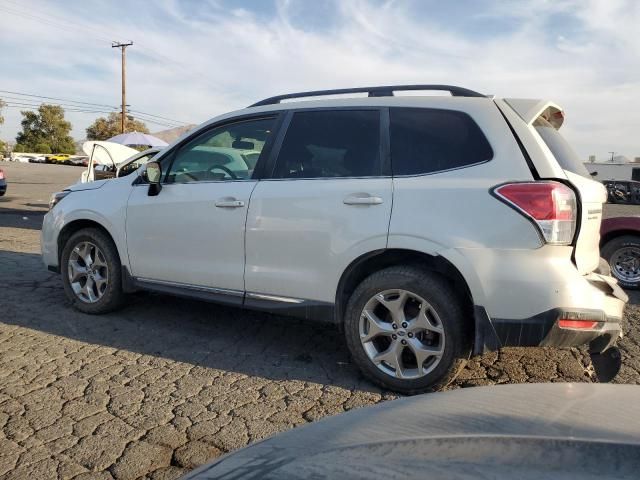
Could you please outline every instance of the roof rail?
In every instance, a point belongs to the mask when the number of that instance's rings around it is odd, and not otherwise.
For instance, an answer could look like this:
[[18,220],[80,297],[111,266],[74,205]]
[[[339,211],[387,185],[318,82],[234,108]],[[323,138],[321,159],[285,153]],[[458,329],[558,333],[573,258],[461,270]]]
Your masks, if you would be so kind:
[[367,93],[369,97],[379,97],[394,96],[394,91],[446,91],[450,92],[452,96],[469,97],[485,97],[485,95],[479,93],[465,88],[447,85],[395,85],[393,86],[361,87],[340,89],[324,90],[293,93],[271,97],[250,105],[252,107],[277,104],[286,99],[291,99],[308,97],[358,93]]

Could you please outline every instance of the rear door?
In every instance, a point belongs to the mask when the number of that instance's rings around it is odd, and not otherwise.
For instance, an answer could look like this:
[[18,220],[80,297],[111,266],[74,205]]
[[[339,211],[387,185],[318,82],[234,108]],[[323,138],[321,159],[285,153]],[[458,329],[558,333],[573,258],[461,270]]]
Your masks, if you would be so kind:
[[290,112],[285,123],[288,127],[280,140],[281,146],[270,178],[260,181],[253,192],[247,219],[245,279],[248,303],[257,298],[299,303],[304,300],[333,303],[338,281],[349,263],[362,254],[386,247],[392,200],[392,181],[383,164],[380,109],[375,108],[363,109],[327,109]]

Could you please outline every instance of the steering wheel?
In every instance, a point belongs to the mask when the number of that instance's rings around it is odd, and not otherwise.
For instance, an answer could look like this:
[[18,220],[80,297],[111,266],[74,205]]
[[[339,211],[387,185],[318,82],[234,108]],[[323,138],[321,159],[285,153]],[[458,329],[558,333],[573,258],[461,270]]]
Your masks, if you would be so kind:
[[228,168],[221,165],[214,165],[209,169],[209,173],[213,173],[213,170],[218,169],[223,171],[227,174],[233,179],[238,179],[238,177],[229,169]]

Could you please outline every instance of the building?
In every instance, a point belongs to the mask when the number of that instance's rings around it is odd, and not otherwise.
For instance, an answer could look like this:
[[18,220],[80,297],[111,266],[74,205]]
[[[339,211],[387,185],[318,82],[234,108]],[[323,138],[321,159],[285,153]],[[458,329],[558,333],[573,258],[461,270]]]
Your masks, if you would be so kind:
[[[622,155],[620,155],[613,158],[613,161],[593,161],[585,162],[584,164],[588,171],[593,175],[595,179],[602,181],[607,180],[635,180],[640,181],[640,157],[635,157],[633,161]],[[590,155],[590,160],[593,158]]]

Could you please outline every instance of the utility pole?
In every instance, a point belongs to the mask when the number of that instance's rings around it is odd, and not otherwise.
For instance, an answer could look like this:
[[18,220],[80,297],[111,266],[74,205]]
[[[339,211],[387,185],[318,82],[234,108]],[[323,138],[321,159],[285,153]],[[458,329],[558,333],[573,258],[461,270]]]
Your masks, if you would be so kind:
[[614,151],[613,151],[608,152],[612,155],[611,156],[610,162],[613,162],[614,160],[614,156],[616,152]]
[[122,43],[113,41],[112,44],[112,48],[121,48],[121,60],[122,64],[121,69],[121,76],[122,74],[121,84],[122,88],[121,93],[121,133],[125,133],[126,123],[126,55],[125,51],[128,46],[132,46],[133,42],[131,41],[127,43]]

